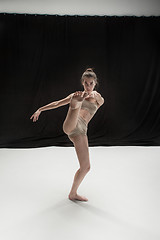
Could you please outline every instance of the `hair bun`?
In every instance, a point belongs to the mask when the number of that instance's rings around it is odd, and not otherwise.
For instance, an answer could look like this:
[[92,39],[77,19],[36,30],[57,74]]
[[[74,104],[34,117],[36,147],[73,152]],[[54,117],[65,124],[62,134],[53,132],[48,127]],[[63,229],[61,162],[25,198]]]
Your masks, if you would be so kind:
[[93,69],[91,68],[87,68],[86,71],[94,72],[93,71]]

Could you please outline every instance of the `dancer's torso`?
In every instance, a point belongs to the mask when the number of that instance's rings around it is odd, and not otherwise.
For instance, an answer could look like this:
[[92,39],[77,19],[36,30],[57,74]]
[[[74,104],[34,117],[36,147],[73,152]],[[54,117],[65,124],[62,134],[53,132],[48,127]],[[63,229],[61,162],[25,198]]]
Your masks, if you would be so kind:
[[87,125],[92,118],[96,112],[99,107],[98,103],[97,102],[94,98],[85,98],[82,103],[82,104],[79,115],[87,122]]

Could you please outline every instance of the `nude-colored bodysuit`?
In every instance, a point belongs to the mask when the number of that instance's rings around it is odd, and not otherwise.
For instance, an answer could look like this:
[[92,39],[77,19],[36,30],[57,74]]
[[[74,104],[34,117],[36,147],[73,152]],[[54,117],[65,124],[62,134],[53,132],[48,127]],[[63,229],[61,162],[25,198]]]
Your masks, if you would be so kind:
[[[82,135],[86,135],[87,133],[88,125],[87,123],[82,117],[78,116],[78,119],[76,127],[67,135],[70,136],[74,136],[82,134]],[[85,99],[84,99],[81,106],[81,109],[86,109],[90,114],[92,116],[94,115],[98,108],[98,107],[97,103],[92,103],[89,101]]]

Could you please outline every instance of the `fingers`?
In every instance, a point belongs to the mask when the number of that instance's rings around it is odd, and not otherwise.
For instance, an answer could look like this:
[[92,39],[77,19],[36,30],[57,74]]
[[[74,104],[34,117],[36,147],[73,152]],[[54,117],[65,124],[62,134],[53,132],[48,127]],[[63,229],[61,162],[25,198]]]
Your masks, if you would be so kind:
[[33,122],[35,122],[39,119],[37,118],[35,118],[34,117]]
[[81,91],[76,91],[75,94],[77,95],[81,93]]
[[34,113],[30,118],[31,120],[34,116]]
[[76,91],[74,94],[74,96],[77,96],[82,94],[82,91]]
[[34,122],[38,120],[38,115],[35,115]]
[[73,96],[74,97],[80,96],[80,97],[84,98],[88,96],[89,95],[88,92],[84,91],[76,91]]
[[85,93],[85,91],[77,91],[73,94],[77,95],[81,95]]
[[38,120],[39,114],[38,116],[35,112],[30,118],[31,120],[33,117],[33,122],[36,122]]
[[84,91],[82,95],[82,96],[86,98],[88,95],[88,93]]

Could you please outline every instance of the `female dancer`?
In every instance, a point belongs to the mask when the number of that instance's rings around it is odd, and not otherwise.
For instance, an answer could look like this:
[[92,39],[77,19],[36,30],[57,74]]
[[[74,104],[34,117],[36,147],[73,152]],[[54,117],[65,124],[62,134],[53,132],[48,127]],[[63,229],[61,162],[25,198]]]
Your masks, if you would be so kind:
[[37,121],[41,112],[47,110],[54,109],[64,105],[69,104],[68,112],[65,120],[63,124],[63,131],[67,134],[69,139],[73,142],[77,155],[79,161],[80,167],[75,174],[73,184],[70,192],[68,196],[69,200],[89,201],[86,197],[78,195],[77,190],[80,184],[87,173],[90,169],[90,161],[89,156],[88,141],[87,134],[88,124],[97,110],[104,102],[104,98],[97,91],[93,91],[95,86],[98,84],[97,77],[92,68],[88,68],[82,75],[81,82],[84,88],[84,91],[77,91],[69,95],[65,98],[57,101],[51,102],[51,103],[39,108],[30,118],[31,120],[33,117],[33,122]]

